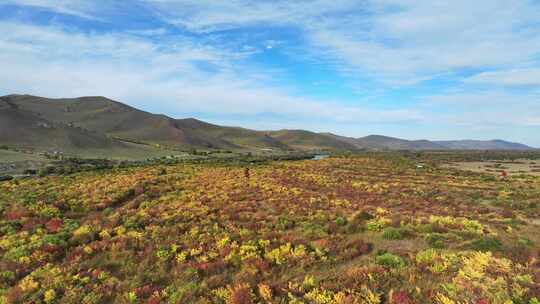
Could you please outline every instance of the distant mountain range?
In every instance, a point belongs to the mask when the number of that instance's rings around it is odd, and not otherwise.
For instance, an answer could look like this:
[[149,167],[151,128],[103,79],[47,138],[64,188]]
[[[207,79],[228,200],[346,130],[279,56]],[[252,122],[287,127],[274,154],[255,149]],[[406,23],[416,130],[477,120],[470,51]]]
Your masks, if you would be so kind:
[[329,133],[318,133],[302,130],[259,131],[236,127],[219,126],[191,118],[183,119],[176,119],[163,115],[149,113],[103,97],[85,97],[65,99],[51,99],[27,95],[9,95],[0,97],[0,145],[27,147],[38,149],[72,152],[87,150],[119,150],[128,151],[143,146],[156,148],[165,147],[177,149],[278,150],[434,150],[529,150],[534,149],[526,145],[499,140],[483,141],[467,140],[449,141],[407,140],[377,135],[355,138],[341,136]]

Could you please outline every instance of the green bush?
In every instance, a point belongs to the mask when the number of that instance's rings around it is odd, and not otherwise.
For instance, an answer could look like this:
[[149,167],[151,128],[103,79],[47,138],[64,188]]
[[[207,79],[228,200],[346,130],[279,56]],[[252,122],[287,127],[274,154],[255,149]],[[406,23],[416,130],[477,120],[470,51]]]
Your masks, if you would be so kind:
[[325,227],[321,225],[314,223],[307,223],[302,226],[302,230],[305,235],[311,237],[323,237],[327,235],[328,233]]
[[416,259],[417,263],[422,264],[431,264],[435,261],[438,256],[437,251],[433,249],[429,249],[418,252],[416,255]]
[[529,300],[529,304],[540,304],[540,299],[539,301],[536,297],[534,298],[533,298]]
[[44,235],[41,240],[43,244],[55,245],[58,246],[63,247],[67,246],[67,241],[68,235],[64,233],[60,233],[56,234],[52,234]]
[[376,257],[376,263],[379,265],[390,268],[400,268],[405,266],[405,261],[400,257],[396,255],[389,253],[385,253]]
[[382,218],[378,218],[376,219],[370,220],[370,221],[366,223],[366,229],[369,231],[377,232],[382,230],[383,229],[388,226],[389,222],[387,219]]
[[277,228],[280,230],[286,230],[291,229],[295,227],[295,221],[285,217],[279,217],[278,219]]
[[534,242],[527,238],[523,237],[524,238],[520,238],[518,241],[519,244],[530,247],[534,245]]
[[401,240],[405,238],[405,234],[402,229],[389,227],[391,228],[386,228],[383,233],[383,238],[389,240]]
[[470,244],[471,249],[484,252],[491,251],[497,251],[501,250],[502,246],[502,244],[498,239],[491,237],[483,237],[485,238],[478,239],[474,241]]
[[4,281],[11,281],[15,279],[15,273],[11,271],[3,271],[1,272],[0,273],[0,279],[2,279]]
[[431,233],[426,236],[426,240],[429,245],[433,248],[441,249],[446,247],[445,242],[446,238],[443,234],[435,233]]
[[338,216],[335,221],[336,225],[341,226],[343,226],[347,224],[347,221],[344,217]]

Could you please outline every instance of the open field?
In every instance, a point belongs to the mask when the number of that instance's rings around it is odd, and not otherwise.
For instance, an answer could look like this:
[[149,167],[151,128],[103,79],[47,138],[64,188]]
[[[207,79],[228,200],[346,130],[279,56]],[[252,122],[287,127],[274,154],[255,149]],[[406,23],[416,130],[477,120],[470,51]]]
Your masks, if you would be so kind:
[[0,149],[0,162],[8,161],[12,162],[21,161],[38,161],[43,160],[43,158],[35,154],[30,153],[26,153],[14,151]]
[[540,303],[540,264],[537,259],[540,242],[540,176],[514,176],[504,181],[487,174],[426,166],[417,169],[418,158],[413,161],[398,154],[380,154],[299,161],[273,162],[249,168],[225,164],[182,164],[96,171],[0,183],[0,298],[9,303],[372,303],[411,303]]
[[506,160],[499,160],[475,162],[459,162],[447,164],[446,167],[452,167],[458,169],[471,171],[475,172],[496,174],[499,175],[503,171],[507,172],[510,175],[528,174],[538,176],[540,176],[540,160],[518,159],[510,161]]
[[0,175],[5,174],[14,174],[22,172],[25,169],[45,166],[49,162],[45,157],[32,153],[25,153],[17,151],[8,150],[0,149]]

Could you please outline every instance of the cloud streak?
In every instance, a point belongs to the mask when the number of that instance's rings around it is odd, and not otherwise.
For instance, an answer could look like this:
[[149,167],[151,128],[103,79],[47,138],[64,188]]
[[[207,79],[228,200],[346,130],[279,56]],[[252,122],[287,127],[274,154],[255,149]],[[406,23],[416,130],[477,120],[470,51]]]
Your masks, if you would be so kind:
[[380,81],[401,84],[411,84],[466,69],[504,67],[526,63],[540,53],[540,28],[532,26],[540,17],[540,6],[530,1],[481,0],[473,2],[460,0],[450,2],[432,1],[395,1],[391,0],[377,1],[276,1],[268,2],[237,0],[224,2],[183,0],[145,0],[156,6],[166,21],[194,32],[217,32],[233,29],[259,26],[263,24],[271,26],[289,26],[302,31],[308,43],[304,48],[318,57],[322,61],[329,61],[334,64],[340,64],[343,70],[360,74],[368,73]]
[[29,6],[52,11],[62,14],[77,16],[83,18],[88,19],[92,19],[97,20],[99,18],[93,14],[95,7],[93,1],[77,0],[5,0],[5,4],[15,4],[23,6]]
[[466,79],[463,81],[470,83],[491,84],[495,85],[512,86],[540,86],[540,68],[523,68],[521,69],[512,69],[499,71],[485,72],[480,73]]

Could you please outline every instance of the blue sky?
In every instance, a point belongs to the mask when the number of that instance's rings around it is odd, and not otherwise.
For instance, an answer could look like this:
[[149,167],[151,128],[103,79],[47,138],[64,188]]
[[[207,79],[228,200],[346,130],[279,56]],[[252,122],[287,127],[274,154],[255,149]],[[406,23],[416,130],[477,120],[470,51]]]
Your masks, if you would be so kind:
[[24,93],[52,97],[70,97],[92,95],[106,96],[155,113],[163,113],[177,118],[194,117],[215,123],[261,129],[300,128],[357,137],[373,134],[381,134],[411,139],[505,139],[540,146],[540,2],[519,0],[436,1],[376,0],[251,1],[245,0],[214,1],[210,0],[0,0],[0,94]]

